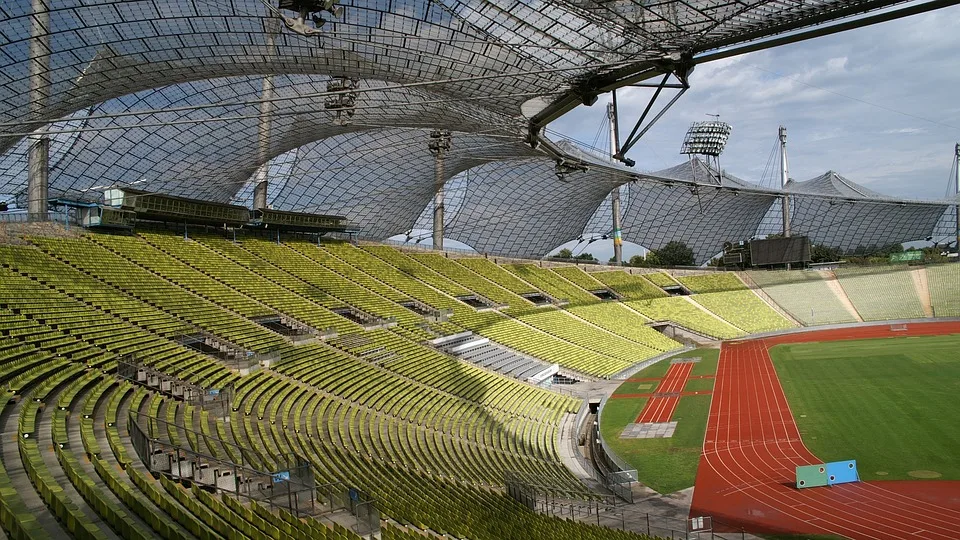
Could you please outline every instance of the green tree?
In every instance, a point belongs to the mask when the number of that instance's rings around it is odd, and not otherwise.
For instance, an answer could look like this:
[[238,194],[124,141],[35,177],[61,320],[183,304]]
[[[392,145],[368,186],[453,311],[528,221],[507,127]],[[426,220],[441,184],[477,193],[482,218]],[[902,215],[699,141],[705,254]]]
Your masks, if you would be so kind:
[[558,252],[556,256],[557,258],[561,258],[568,259],[573,257],[573,254],[571,250],[567,248],[563,248]]
[[661,264],[655,251],[648,251],[646,256],[640,255],[633,255],[626,264],[632,267],[656,267]]
[[661,265],[666,266],[694,266],[695,260],[693,250],[681,241],[671,241],[661,248],[651,253],[656,253],[656,258]]
[[817,244],[813,244],[811,247],[811,261],[814,263],[819,263],[839,261],[843,257],[843,253],[841,249]]
[[588,253],[582,253],[573,258],[576,260],[590,261],[594,261],[596,260],[592,254]]

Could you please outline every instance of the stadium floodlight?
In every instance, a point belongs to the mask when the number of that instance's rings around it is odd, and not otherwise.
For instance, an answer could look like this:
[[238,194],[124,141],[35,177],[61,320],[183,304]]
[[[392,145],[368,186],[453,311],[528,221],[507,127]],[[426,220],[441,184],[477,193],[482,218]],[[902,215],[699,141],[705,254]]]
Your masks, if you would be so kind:
[[687,131],[683,141],[681,154],[693,154],[717,157],[722,153],[729,138],[732,128],[729,124],[718,120],[693,122]]
[[[318,14],[324,11],[339,19],[343,14],[343,8],[337,5],[340,0],[279,0],[277,8],[297,12],[297,17],[290,17],[280,14],[285,26],[293,32],[307,36],[315,36],[320,34],[320,29],[327,21]],[[315,27],[310,27],[306,22],[308,18],[313,21]]]
[[326,97],[324,103],[325,109],[335,111],[336,115],[333,121],[334,124],[344,126],[350,124],[355,113],[355,107],[358,94],[357,89],[360,81],[358,78],[334,77],[327,84],[327,92],[337,94]]
[[428,149],[435,155],[440,156],[451,149],[451,132],[447,129],[435,129],[431,131],[429,138]]
[[565,182],[570,174],[578,172],[585,172],[589,169],[581,162],[569,161],[561,158],[557,160],[555,167],[555,174],[561,182]]

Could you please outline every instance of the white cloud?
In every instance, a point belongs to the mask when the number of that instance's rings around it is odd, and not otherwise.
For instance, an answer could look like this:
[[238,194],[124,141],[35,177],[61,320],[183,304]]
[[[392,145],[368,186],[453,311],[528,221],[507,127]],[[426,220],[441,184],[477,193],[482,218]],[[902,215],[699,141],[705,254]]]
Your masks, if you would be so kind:
[[881,132],[881,133],[886,134],[915,134],[924,133],[927,131],[921,128],[917,128],[909,127],[911,128],[888,129]]
[[[628,155],[637,161],[637,169],[657,170],[683,161],[678,152],[688,122],[707,119],[706,114],[718,114],[735,128],[722,159],[724,168],[749,180],[760,181],[780,124],[787,127],[792,177],[808,179],[832,169],[875,190],[894,196],[914,198],[942,198],[953,157],[954,143],[960,139],[960,110],[957,106],[956,88],[960,87],[960,33],[956,30],[960,7],[951,8],[699,66],[691,77],[691,88]],[[587,142],[593,140],[605,111],[602,103],[591,108],[581,107],[550,127]],[[618,92],[622,120],[621,133],[627,132],[646,105],[649,92],[637,88]]]

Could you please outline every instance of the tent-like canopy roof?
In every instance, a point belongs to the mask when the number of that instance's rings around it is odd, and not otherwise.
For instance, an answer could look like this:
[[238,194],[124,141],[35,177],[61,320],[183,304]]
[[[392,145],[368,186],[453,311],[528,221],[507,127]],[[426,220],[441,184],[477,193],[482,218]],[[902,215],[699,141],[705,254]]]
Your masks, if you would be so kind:
[[[751,0],[736,2],[615,0],[340,0],[342,14],[320,13],[327,21],[310,37],[289,30],[274,0],[9,0],[0,5],[0,194],[24,195],[27,184],[27,134],[51,137],[49,195],[90,196],[114,184],[215,201],[242,201],[257,178],[270,180],[269,200],[280,209],[342,213],[359,223],[368,237],[385,238],[414,228],[435,194],[434,159],[427,148],[429,129],[442,128],[453,131],[453,147],[445,159],[448,190],[447,235],[485,251],[536,257],[587,231],[610,231],[602,209],[611,190],[623,186],[624,238],[654,248],[676,238],[690,243],[702,261],[718,250],[723,241],[752,236],[778,194],[725,174],[718,186],[705,164],[691,162],[648,175],[547,140],[532,149],[530,136],[554,115],[609,89],[664,73],[685,74],[703,55],[902,3],[898,0]],[[797,187],[794,196],[822,200],[850,195],[818,185],[846,186],[843,180],[828,179]],[[327,103],[339,95],[330,84],[352,80],[350,118]],[[586,171],[557,175],[557,158],[577,164]],[[862,234],[848,226],[838,239]],[[861,204],[880,197],[864,191]]]

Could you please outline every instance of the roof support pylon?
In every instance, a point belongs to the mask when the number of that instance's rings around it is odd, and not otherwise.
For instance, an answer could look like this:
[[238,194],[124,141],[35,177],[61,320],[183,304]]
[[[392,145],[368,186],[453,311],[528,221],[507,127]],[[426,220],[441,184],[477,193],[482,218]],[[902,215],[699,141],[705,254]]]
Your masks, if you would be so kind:
[[435,188],[433,222],[433,250],[443,250],[444,223],[444,183],[445,179],[444,164],[445,153],[451,149],[451,131],[444,129],[439,129],[431,131],[428,148],[435,157]]
[[955,208],[956,220],[956,242],[955,247],[958,254],[960,254],[960,143],[955,144],[955,182],[957,201]]
[[[613,234],[612,234],[614,253],[614,263],[619,266],[623,264],[622,251],[622,241],[620,201],[620,186],[616,186],[611,192],[611,205]],[[610,141],[611,157],[615,159],[620,154],[619,133],[617,119],[617,107],[616,90],[612,90],[612,102],[608,104],[607,113],[610,126]]]
[[[43,118],[48,103],[49,83],[47,79],[50,69],[50,57],[49,36],[50,14],[44,0],[32,0],[31,4],[32,10],[29,49],[29,93],[31,117],[35,119]],[[47,220],[49,155],[49,139],[47,135],[31,136],[28,157],[28,182],[27,191],[29,219],[43,221]]]
[[[254,190],[253,209],[264,209],[268,207],[269,169],[270,140],[272,125],[271,119],[273,112],[274,85],[273,76],[268,74],[263,77],[258,126],[258,162],[261,166],[258,170]],[[276,48],[275,44],[276,36],[279,31],[279,25],[275,19],[270,19],[266,22],[268,31],[265,37],[265,47],[270,56],[276,56]]]
[[[786,190],[789,179],[787,152],[786,144],[787,132],[785,126],[779,126],[780,155],[781,189]],[[782,233],[784,237],[791,237],[790,210],[790,203],[789,196],[785,194],[781,197],[782,203],[783,222]]]

